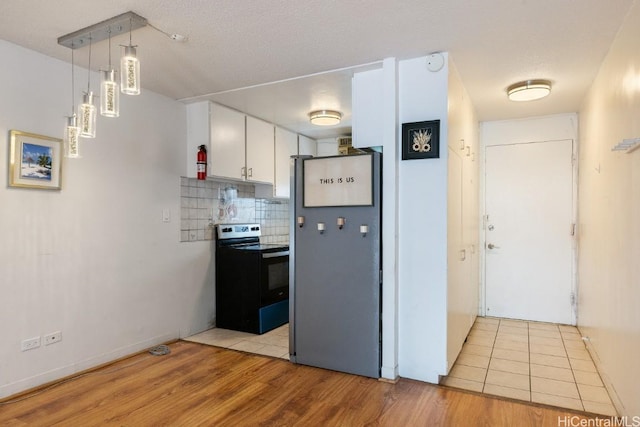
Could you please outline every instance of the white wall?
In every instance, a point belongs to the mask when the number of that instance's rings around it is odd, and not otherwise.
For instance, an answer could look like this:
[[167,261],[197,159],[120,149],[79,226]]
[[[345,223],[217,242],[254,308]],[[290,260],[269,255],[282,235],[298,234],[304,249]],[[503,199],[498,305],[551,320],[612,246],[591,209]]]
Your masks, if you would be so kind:
[[403,377],[437,383],[440,375],[446,375],[447,267],[447,154],[448,127],[447,122],[448,56],[445,52],[445,66],[436,73],[427,70],[425,57],[401,61],[398,66],[399,126],[403,123],[440,119],[440,159],[405,160],[399,163],[398,268],[399,375]]
[[384,155],[382,159],[383,174],[382,191],[382,216],[384,224],[382,232],[382,283],[382,356],[381,377],[389,379],[396,379],[399,375],[399,347],[398,296],[399,289],[398,270],[398,255],[399,245],[398,240],[399,220],[398,216],[399,208],[399,183],[398,178],[399,158],[397,125],[398,121],[398,61],[394,58],[384,58],[380,86],[381,91],[380,132],[380,138]]
[[579,233],[579,302],[578,325],[582,333],[590,338],[588,345],[606,383],[614,386],[610,390],[621,414],[640,415],[640,364],[637,359],[640,352],[640,261],[640,149],[628,155],[623,152],[612,152],[611,148],[624,138],[640,138],[640,4],[636,3],[632,8],[599,72],[580,111]]
[[338,148],[338,143],[337,138],[328,138],[324,139],[317,139],[317,157],[332,156],[339,155]]
[[487,146],[522,143],[530,142],[575,139],[577,138],[578,119],[575,113],[547,116],[533,117],[513,120],[489,121],[481,123],[481,143],[483,148]]
[[[96,140],[82,140],[81,159],[63,161],[61,191],[8,188],[8,183],[0,187],[0,319],[0,398],[171,339],[205,329],[213,319],[213,275],[209,242],[179,243],[180,175],[184,174],[186,122],[184,105],[145,90],[141,96],[121,98],[121,117],[116,119],[98,118]],[[0,40],[0,56],[6,66],[0,67],[0,133],[4,139],[0,160],[3,179],[7,180],[8,132],[13,129],[62,138],[66,114],[70,113],[70,65]],[[24,352],[19,351],[22,339],[45,335],[54,331],[62,331],[62,342]],[[76,88],[86,85],[86,73],[78,67]],[[162,209],[170,210],[172,222],[162,223]],[[92,82],[100,81],[95,73]]]

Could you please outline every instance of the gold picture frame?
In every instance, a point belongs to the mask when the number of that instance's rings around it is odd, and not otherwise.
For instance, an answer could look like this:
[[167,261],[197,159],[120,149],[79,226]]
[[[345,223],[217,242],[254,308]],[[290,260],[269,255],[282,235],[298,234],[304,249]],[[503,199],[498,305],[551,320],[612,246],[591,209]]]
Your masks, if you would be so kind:
[[14,130],[10,130],[9,187],[15,187],[54,190],[61,190],[61,172],[63,151],[61,139]]

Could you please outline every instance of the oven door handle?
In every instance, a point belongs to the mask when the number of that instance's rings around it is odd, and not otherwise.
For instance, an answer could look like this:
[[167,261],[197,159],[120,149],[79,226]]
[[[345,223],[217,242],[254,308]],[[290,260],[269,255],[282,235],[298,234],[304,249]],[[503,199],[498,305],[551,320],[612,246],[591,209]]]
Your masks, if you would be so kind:
[[280,257],[287,256],[289,256],[289,251],[283,251],[279,252],[275,252],[267,253],[263,253],[262,256],[263,259]]

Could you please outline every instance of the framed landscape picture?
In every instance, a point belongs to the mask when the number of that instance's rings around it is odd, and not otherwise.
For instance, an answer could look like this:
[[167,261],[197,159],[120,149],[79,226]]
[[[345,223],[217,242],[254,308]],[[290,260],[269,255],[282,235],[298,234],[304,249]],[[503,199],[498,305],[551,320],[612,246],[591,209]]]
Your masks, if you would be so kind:
[[61,190],[62,139],[54,138],[20,131],[10,130],[9,185],[15,187]]

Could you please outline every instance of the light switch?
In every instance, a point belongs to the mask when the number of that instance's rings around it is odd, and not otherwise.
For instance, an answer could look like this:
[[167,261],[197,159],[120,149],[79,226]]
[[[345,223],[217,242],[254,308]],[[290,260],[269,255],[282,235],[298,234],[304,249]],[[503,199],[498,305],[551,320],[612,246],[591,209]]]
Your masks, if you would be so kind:
[[162,214],[162,221],[166,223],[170,222],[171,220],[170,209],[163,209]]

